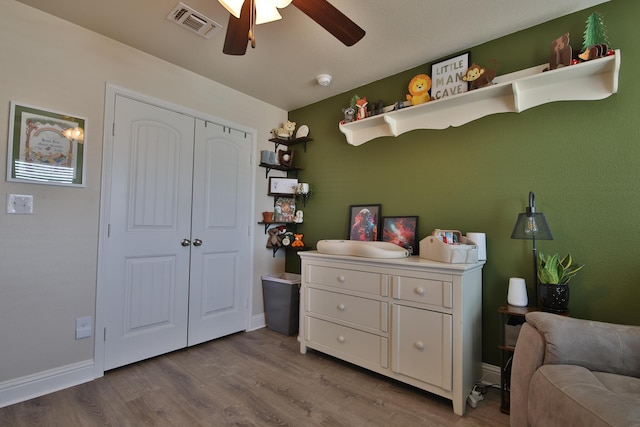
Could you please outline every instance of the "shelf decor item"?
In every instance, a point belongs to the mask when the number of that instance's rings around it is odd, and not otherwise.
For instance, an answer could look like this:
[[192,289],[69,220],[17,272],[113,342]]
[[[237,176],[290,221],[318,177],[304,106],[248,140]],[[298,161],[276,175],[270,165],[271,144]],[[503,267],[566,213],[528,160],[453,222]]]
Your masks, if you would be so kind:
[[417,236],[418,216],[399,216],[397,217],[383,217],[382,220],[383,227],[382,236],[382,241],[394,243],[410,251],[412,255],[418,254]]
[[22,105],[12,101],[10,109],[7,173],[7,181],[68,186],[85,187],[84,148],[86,125],[85,119],[28,106]]
[[467,92],[468,88],[468,83],[462,79],[469,67],[470,53],[467,52],[460,55],[432,64],[431,69],[431,98],[435,100]]
[[507,300],[508,304],[512,306],[523,307],[527,306],[528,302],[527,292],[526,287],[526,283],[524,278],[511,277],[509,280],[508,295]]
[[536,240],[553,240],[552,234],[545,217],[542,212],[536,212],[535,201],[535,195],[531,190],[529,193],[529,205],[524,213],[519,214],[511,236],[512,239],[519,239],[532,240],[533,246],[533,278],[535,297],[535,304],[539,306],[538,299],[537,278],[538,274],[537,263],[537,249]]
[[292,195],[296,194],[296,189],[298,185],[298,179],[293,178],[275,177],[269,177],[269,189],[268,194],[269,196]]
[[295,208],[295,198],[291,197],[276,197],[274,211],[275,212],[274,219],[275,222],[281,222],[285,223],[294,222]]
[[568,311],[569,297],[569,289],[568,282],[585,266],[582,264],[575,264],[570,254],[560,259],[558,254],[548,255],[541,253],[538,256],[538,262],[537,275],[540,283],[541,307],[544,311],[549,311],[559,313],[564,313]]
[[349,211],[350,215],[348,235],[349,235],[349,240],[368,241],[378,241],[378,231],[380,227],[380,222],[381,204],[370,204],[368,205],[351,205]]

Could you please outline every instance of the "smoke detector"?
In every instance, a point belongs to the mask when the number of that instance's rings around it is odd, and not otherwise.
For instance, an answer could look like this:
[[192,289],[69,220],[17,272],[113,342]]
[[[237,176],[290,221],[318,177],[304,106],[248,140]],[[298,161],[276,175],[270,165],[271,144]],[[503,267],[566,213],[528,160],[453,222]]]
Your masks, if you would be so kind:
[[216,22],[186,5],[180,2],[175,7],[168,15],[167,19],[209,40],[217,30],[222,28],[222,26]]
[[319,85],[324,86],[328,86],[330,83],[332,79],[332,76],[328,74],[321,74],[317,76],[316,79]]

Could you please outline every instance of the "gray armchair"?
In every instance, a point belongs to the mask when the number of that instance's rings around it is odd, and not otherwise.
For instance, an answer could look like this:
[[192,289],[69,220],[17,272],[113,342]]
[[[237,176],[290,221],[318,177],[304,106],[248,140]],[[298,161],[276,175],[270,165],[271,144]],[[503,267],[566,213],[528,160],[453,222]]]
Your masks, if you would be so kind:
[[578,427],[597,426],[640,426],[640,326],[626,326],[578,319],[541,312],[534,312],[526,315],[526,322],[520,331],[514,355],[511,377],[510,423],[512,427],[535,426],[574,426]]

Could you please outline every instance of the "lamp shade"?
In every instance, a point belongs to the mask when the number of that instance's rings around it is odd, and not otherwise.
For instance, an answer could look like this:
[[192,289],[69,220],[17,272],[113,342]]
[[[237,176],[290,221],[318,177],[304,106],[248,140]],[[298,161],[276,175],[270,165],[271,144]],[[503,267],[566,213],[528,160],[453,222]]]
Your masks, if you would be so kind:
[[549,240],[553,240],[553,236],[543,213],[536,212],[535,205],[535,196],[533,192],[529,192],[529,207],[526,208],[526,212],[519,214],[511,236],[512,239],[528,239]]
[[536,213],[532,214],[526,213],[520,213],[518,217],[511,236],[512,239],[533,239],[534,237],[539,240],[553,240],[552,234],[545,217],[543,213]]

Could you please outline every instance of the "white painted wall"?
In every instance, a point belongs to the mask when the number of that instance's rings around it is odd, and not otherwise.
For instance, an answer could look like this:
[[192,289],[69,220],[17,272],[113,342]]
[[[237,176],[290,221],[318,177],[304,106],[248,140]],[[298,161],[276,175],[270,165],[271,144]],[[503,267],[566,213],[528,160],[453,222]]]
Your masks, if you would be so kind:
[[[85,145],[86,189],[5,182],[6,162],[0,162],[0,323],[0,387],[19,384],[23,378],[93,360],[94,339],[74,340],[75,318],[83,316],[95,316],[95,308],[105,87],[108,83],[242,125],[256,130],[257,148],[255,159],[259,162],[259,150],[274,149],[268,139],[270,130],[287,118],[285,111],[107,38],[12,0],[0,0],[3,10],[0,19],[0,152],[7,152],[9,104],[11,100],[55,111],[76,115],[88,119]],[[254,236],[254,270],[252,311],[256,326],[261,322],[263,309],[260,275],[284,271],[283,250],[273,258],[270,250],[265,249],[266,237],[261,226],[256,225]],[[34,215],[5,215],[6,193],[33,194]],[[262,211],[273,209],[273,199],[268,197],[263,168],[256,171],[255,220],[260,220]]]

